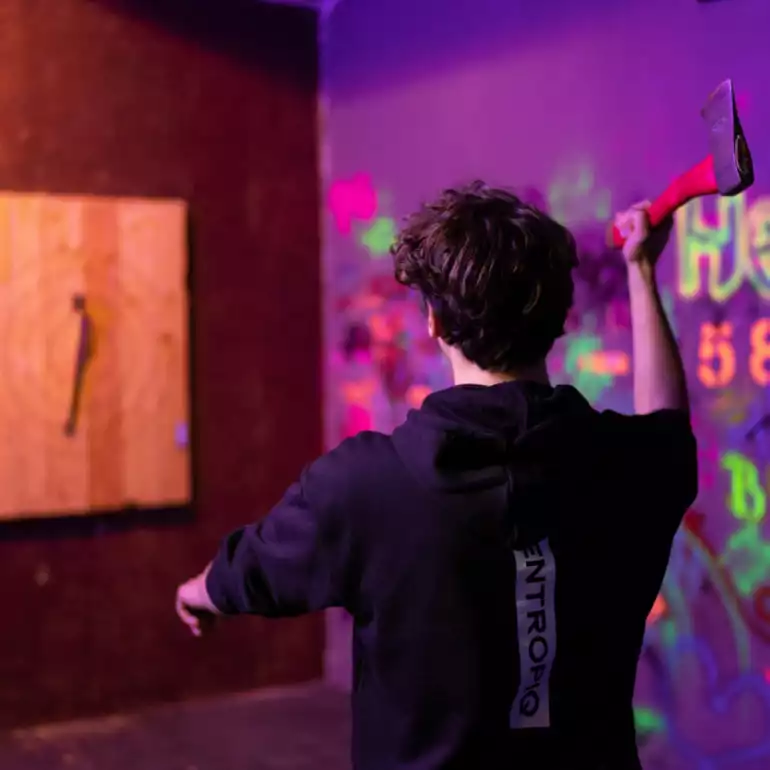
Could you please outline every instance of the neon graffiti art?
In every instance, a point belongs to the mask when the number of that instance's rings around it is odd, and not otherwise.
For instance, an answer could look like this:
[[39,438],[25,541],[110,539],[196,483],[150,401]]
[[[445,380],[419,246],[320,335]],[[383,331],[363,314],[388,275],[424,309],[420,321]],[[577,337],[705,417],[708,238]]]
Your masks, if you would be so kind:
[[610,189],[596,187],[595,175],[590,164],[578,163],[549,186],[546,197],[548,208],[551,215],[558,221],[567,225],[594,221],[606,223],[612,215],[612,198]]
[[554,356],[552,360],[561,362],[561,372],[568,382],[578,389],[591,403],[597,403],[603,395],[613,388],[619,378],[626,377],[630,373],[631,361],[627,351],[616,349],[606,349],[603,337],[596,332],[597,323],[596,316],[592,313],[587,313],[580,316],[581,326],[568,334],[562,343],[563,357]]
[[749,608],[745,605],[728,572],[721,566],[718,554],[703,533],[703,515],[695,511],[689,511],[674,543],[662,595],[654,607],[647,624],[652,631],[657,624],[665,623],[662,642],[669,648],[680,636],[693,635],[697,622],[692,603],[686,598],[700,595],[707,586],[716,600],[710,604],[709,614],[725,613],[728,621],[727,627],[732,630],[732,645],[740,670],[749,670],[751,663],[751,646],[747,626]]
[[746,391],[740,392],[733,389],[728,389],[717,393],[709,406],[709,411],[714,420],[728,427],[743,426],[750,417],[753,410],[753,405],[756,399],[755,394]]
[[350,178],[336,181],[329,188],[329,207],[338,230],[341,234],[346,235],[351,234],[353,221],[369,221],[375,217],[378,205],[377,194],[372,184],[371,176],[360,173]]
[[770,385],[770,369],[767,364],[770,360],[770,318],[764,318],[757,321],[752,325],[750,333],[750,353],[748,365],[751,377],[758,386],[763,387]]
[[765,541],[758,525],[749,522],[742,526],[728,538],[725,547],[725,551],[720,560],[720,565],[729,569],[738,590],[745,596],[749,596],[764,583],[770,571],[770,543]]
[[577,356],[577,369],[581,372],[587,372],[598,377],[603,377],[608,375],[612,377],[625,376],[630,373],[630,358],[624,351],[612,350],[599,350]]
[[[635,717],[645,767],[721,770],[770,766],[770,538],[765,537],[767,499],[770,489],[770,405],[764,394],[770,384],[770,314],[761,304],[770,299],[770,199],[741,197],[693,202],[678,213],[673,237],[675,280],[660,289],[664,308],[686,355],[693,410],[692,421],[698,440],[699,482],[698,510],[689,512],[675,538],[664,585],[648,617],[642,661],[644,687],[635,698]],[[424,318],[414,297],[394,282],[387,254],[397,229],[388,196],[376,189],[369,175],[360,174],[331,186],[328,205],[356,279],[332,287],[336,329],[332,346],[340,438],[362,429],[389,430],[433,391],[450,384],[446,362],[426,333]],[[576,278],[576,307],[568,322],[569,333],[556,344],[548,366],[557,381],[574,385],[595,405],[627,412],[631,405],[630,325],[625,267],[618,255],[598,248],[582,255]],[[554,217],[568,223],[605,223],[613,211],[610,191],[598,188],[590,164],[582,163],[556,178],[544,197]]]
[[[770,732],[762,728],[770,719],[770,693],[763,676],[753,673],[745,673],[724,684],[714,652],[700,639],[693,637],[682,637],[675,645],[671,655],[673,667],[680,668],[687,661],[695,662],[700,682],[695,693],[700,710],[697,730],[687,729],[677,717],[682,711],[679,696],[670,680],[663,682],[667,704],[667,740],[679,756],[698,770],[720,770],[734,767],[746,762],[770,756]],[[715,744],[715,737],[725,734],[725,721],[729,719],[734,744],[727,749]]]
[[[761,198],[749,205],[745,193],[732,198],[720,197],[713,207],[713,214],[709,217],[706,213],[707,204],[701,199],[697,199],[678,211],[676,215],[676,241],[678,257],[678,294],[682,299],[691,300],[706,295],[716,302],[725,303],[744,285],[749,285],[764,299],[770,299],[770,197]],[[705,286],[702,273],[704,266],[706,275]]]
[[360,237],[360,242],[368,251],[373,257],[378,258],[387,255],[396,237],[396,223],[392,218],[386,217],[378,217],[374,222],[369,229],[362,233]]
[[613,375],[609,371],[598,372],[585,363],[592,362],[602,353],[602,339],[598,336],[589,332],[570,335],[566,342],[566,350],[564,360],[564,371],[571,379],[573,385],[584,394],[589,401],[595,402],[613,383]]
[[663,714],[656,710],[648,707],[635,707],[634,712],[636,729],[639,736],[643,741],[649,734],[665,733],[667,729],[667,723]]
[[698,352],[699,363],[697,370],[698,379],[708,388],[724,387],[730,383],[735,375],[736,369],[736,358],[732,343],[733,325],[727,322],[717,325],[708,322],[701,325]]
[[[738,696],[760,696],[769,703],[767,687],[758,692],[760,677],[753,673],[751,662],[751,643],[748,623],[752,610],[743,602],[727,571],[719,563],[719,557],[702,533],[704,516],[691,510],[685,518],[684,526],[677,536],[664,586],[665,599],[659,598],[648,620],[648,637],[660,631],[659,639],[663,645],[662,658],[658,654],[652,638],[647,641],[643,660],[653,664],[658,684],[656,706],[637,705],[637,715],[651,711],[659,716],[657,733],[665,733],[665,739],[676,753],[698,767],[710,768],[723,767],[746,758],[764,756],[769,749],[765,739],[747,739],[734,749],[704,745],[705,741],[697,729],[689,728],[682,722],[682,694],[690,701],[694,687],[692,666],[685,664],[694,656],[697,665],[695,674],[705,685],[705,718],[722,718]],[[739,675],[725,684],[713,653],[702,636],[695,634],[699,622],[691,597],[699,593],[708,601],[707,617],[725,611],[732,634],[732,645],[737,659]],[[742,725],[747,707],[745,703],[733,717]],[[695,701],[700,703],[701,694],[696,692]]]
[[723,469],[729,473],[730,477],[729,492],[726,502],[728,509],[737,519],[757,525],[766,516],[767,496],[762,484],[758,467],[745,456],[735,451],[728,451],[723,456],[721,464]]
[[[699,336],[697,377],[704,386],[711,389],[727,387],[736,376],[737,366],[736,354],[734,346],[734,325],[730,322],[725,321],[720,323],[705,322],[701,324]],[[749,332],[749,354],[747,368],[752,379],[759,387],[766,387],[770,382],[770,318],[761,318],[753,323]]]

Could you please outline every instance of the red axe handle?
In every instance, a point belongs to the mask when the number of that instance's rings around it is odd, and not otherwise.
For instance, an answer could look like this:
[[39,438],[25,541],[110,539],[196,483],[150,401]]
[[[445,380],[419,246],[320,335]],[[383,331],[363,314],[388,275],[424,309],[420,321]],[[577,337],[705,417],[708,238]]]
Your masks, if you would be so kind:
[[[650,229],[654,229],[674,214],[676,210],[694,198],[717,193],[719,190],[715,176],[713,155],[708,155],[705,159],[674,180],[662,194],[651,203],[647,212],[649,221]],[[609,245],[621,249],[626,240],[615,225],[611,224],[608,239]]]

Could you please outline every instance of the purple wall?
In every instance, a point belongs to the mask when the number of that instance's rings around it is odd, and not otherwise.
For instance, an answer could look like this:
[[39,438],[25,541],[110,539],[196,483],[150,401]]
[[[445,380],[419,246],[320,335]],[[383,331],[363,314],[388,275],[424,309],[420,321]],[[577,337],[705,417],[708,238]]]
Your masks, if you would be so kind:
[[[770,535],[764,521],[770,473],[769,399],[770,355],[770,194],[770,102],[761,101],[770,69],[768,0],[726,0],[702,5],[692,0],[559,0],[529,4],[510,0],[343,0],[329,19],[326,48],[326,226],[325,265],[328,356],[327,441],[330,445],[360,428],[388,430],[430,389],[447,384],[447,372],[424,336],[418,309],[393,288],[386,251],[394,223],[441,187],[475,178],[528,189],[578,232],[585,252],[572,334],[555,350],[550,363],[555,380],[576,383],[597,406],[631,410],[627,300],[616,257],[601,254],[601,226],[616,208],[657,191],[678,171],[701,159],[707,147],[698,109],[714,86],[727,76],[736,81],[744,126],[753,149],[758,183],[747,195],[729,202],[706,201],[682,211],[664,266],[666,299],[687,360],[701,450],[701,495],[679,535],[657,614],[651,618],[638,681],[638,719],[647,768],[761,768],[770,764]],[[344,684],[349,673],[346,619],[331,616],[326,668],[330,679]],[[618,499],[618,523],[623,526],[623,499]],[[602,600],[587,598],[586,613]]]

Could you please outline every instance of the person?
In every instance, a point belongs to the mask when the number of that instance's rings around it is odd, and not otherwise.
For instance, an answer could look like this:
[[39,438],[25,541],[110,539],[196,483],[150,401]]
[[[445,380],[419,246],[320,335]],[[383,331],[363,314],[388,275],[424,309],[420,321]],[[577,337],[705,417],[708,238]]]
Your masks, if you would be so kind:
[[632,323],[635,416],[594,410],[574,387],[550,385],[545,359],[564,327],[572,302],[576,247],[569,231],[513,194],[478,183],[446,192],[411,217],[392,247],[397,281],[419,291],[426,307],[428,331],[450,361],[455,385],[430,395],[391,435],[363,431],[311,464],[267,517],[230,535],[206,570],[177,590],[177,613],[197,636],[207,614],[287,616],[343,606],[353,617],[352,762],[356,770],[493,770],[520,767],[639,770],[631,696],[647,617],[660,590],[675,533],[697,491],[696,444],[690,425],[683,363],[662,307],[656,280],[656,265],[671,226],[649,233],[644,203],[615,219],[624,234]]

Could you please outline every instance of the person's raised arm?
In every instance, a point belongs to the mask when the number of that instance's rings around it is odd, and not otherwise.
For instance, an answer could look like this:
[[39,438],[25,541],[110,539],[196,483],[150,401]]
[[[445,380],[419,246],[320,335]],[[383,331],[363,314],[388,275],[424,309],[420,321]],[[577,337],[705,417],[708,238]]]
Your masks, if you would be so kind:
[[636,414],[648,414],[665,408],[690,412],[684,368],[678,346],[662,305],[656,278],[656,264],[670,233],[670,224],[650,233],[645,209],[647,204],[641,204],[616,217],[616,224],[627,239],[622,252],[627,260],[633,347],[633,376],[634,406]]
[[627,477],[631,471],[642,479],[635,493],[637,501],[643,500],[653,519],[664,525],[667,535],[673,535],[688,507],[694,503],[698,490],[697,446],[690,422],[689,405],[683,364],[677,344],[662,305],[656,281],[655,266],[670,233],[670,224],[650,233],[644,203],[617,217],[616,224],[628,239],[623,249],[627,262],[632,326],[634,398],[635,415],[629,416],[605,412],[606,425],[617,436],[609,460],[618,464],[612,472],[617,477]]

